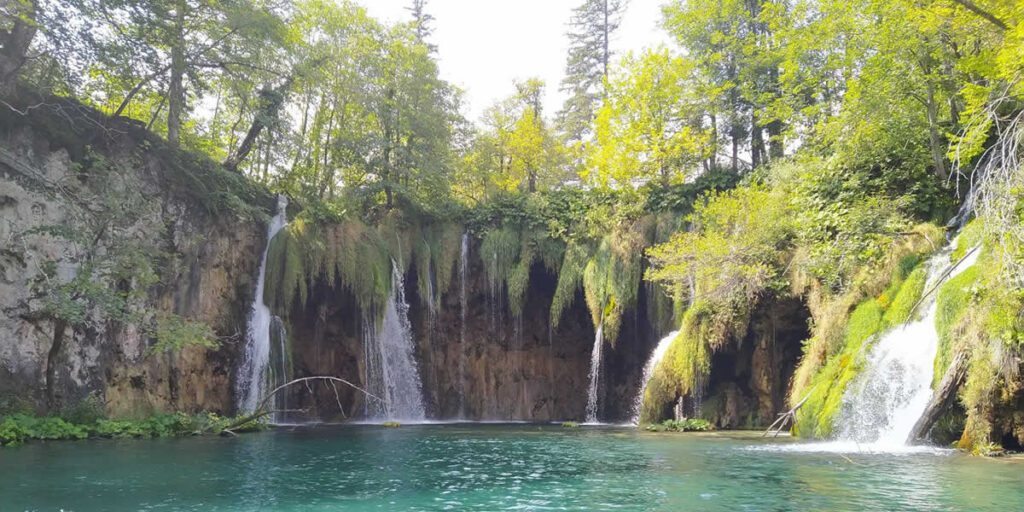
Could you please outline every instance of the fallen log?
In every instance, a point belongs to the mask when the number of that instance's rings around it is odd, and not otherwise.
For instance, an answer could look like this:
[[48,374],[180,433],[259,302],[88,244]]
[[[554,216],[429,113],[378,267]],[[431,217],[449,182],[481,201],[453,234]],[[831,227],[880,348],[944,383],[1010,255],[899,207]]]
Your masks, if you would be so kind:
[[955,397],[957,392],[966,380],[969,365],[966,353],[958,352],[954,356],[938,387],[933,394],[924,412],[914,425],[906,441],[911,444],[924,441],[928,433],[943,413],[951,404]]

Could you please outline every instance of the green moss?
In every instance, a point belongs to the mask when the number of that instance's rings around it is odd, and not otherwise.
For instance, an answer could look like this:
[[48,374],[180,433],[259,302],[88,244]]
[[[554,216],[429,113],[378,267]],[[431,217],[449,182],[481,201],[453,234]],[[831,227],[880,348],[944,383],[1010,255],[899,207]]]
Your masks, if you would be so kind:
[[954,329],[960,318],[968,308],[974,295],[973,289],[981,277],[981,268],[977,264],[965,270],[942,285],[938,290],[936,300],[935,326],[939,339],[939,346],[934,365],[933,385],[940,382],[953,357],[953,341],[955,336]]
[[858,305],[850,316],[845,329],[841,351],[829,357],[823,367],[813,378],[809,387],[808,399],[798,411],[794,430],[798,436],[824,438],[832,435],[834,418],[841,408],[843,395],[848,385],[861,372],[868,347],[866,341],[880,332],[884,325],[882,304],[876,299],[869,299]]
[[570,428],[572,429],[579,428],[579,423],[574,421],[566,421],[561,424],[562,428]]
[[597,250],[584,269],[583,278],[584,293],[594,326],[603,324],[605,337],[614,347],[624,313],[630,308],[635,306],[642,277],[641,258],[643,247],[643,239],[640,233],[633,230],[622,230],[605,237],[602,241]]
[[501,287],[508,278],[511,272],[518,261],[521,248],[520,230],[506,227],[488,231],[484,236],[480,249],[480,256],[484,264],[485,273],[489,285],[494,289]]
[[911,311],[920,300],[924,291],[927,279],[927,272],[922,266],[915,270],[904,280],[885,311],[882,322],[886,329],[897,326],[909,321],[912,313],[919,316],[923,311]]
[[589,250],[585,245],[577,243],[570,243],[566,248],[558,275],[558,280],[550,311],[550,325],[554,328],[558,328],[563,314],[572,304],[575,299],[576,293],[583,281],[583,275],[589,259]]
[[983,223],[977,220],[971,220],[960,232],[956,240],[956,246],[950,256],[951,262],[956,262],[963,258],[970,249],[980,244],[984,236],[984,230]]
[[525,240],[520,251],[518,263],[512,268],[507,280],[507,286],[510,312],[517,316],[521,315],[525,301],[526,294],[529,282],[530,271],[531,267],[537,256],[537,252],[534,246]]

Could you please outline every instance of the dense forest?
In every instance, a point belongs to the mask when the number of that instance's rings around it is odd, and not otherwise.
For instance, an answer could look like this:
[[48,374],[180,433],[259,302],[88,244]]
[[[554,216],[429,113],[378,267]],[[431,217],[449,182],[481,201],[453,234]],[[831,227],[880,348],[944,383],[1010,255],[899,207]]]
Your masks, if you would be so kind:
[[[108,119],[159,137],[141,143],[203,172],[178,185],[215,213],[262,221],[269,215],[269,192],[290,197],[289,224],[269,245],[266,298],[271,310],[287,315],[311,296],[320,282],[336,283],[368,307],[384,305],[393,285],[391,262],[416,263],[420,301],[432,309],[452,285],[463,231],[479,240],[486,280],[512,316],[522,316],[532,268],[541,264],[556,280],[549,321],[555,328],[580,293],[593,324],[613,346],[628,312],[642,300],[653,325],[680,331],[647,388],[641,420],[656,423],[679,400],[701,403],[716,353],[741,342],[762,306],[792,300],[807,310],[807,338],[787,392],[800,436],[831,437],[845,387],[864,365],[865,347],[873,337],[914,317],[924,295],[936,294],[940,352],[935,361],[936,386],[952,366],[964,376],[938,425],[963,448],[985,451],[1000,443],[1024,444],[1024,380],[1021,376],[1024,317],[1024,4],[1007,0],[670,0],[664,6],[662,24],[675,44],[617,55],[610,44],[628,4],[620,0],[585,0],[572,13],[564,82],[555,85],[533,78],[514,84],[515,94],[488,107],[482,119],[465,119],[460,89],[440,78],[429,3],[413,0],[406,23],[382,25],[355,2],[320,0],[10,0],[0,7],[0,90],[4,125],[32,124],[60,139],[65,118]],[[157,354],[220,343],[204,321],[148,311],[138,304],[171,263],[167,254],[142,248],[125,227],[143,208],[91,143],[78,143],[77,170],[109,192],[72,228],[48,232],[84,244],[104,238],[117,253],[85,258],[79,273],[48,271],[34,283],[35,299],[23,314],[53,324],[53,357],[63,338],[98,310],[115,321],[147,325]],[[926,289],[925,261],[959,232],[949,262],[978,250],[979,263],[936,290]],[[568,98],[561,110],[543,110],[544,88],[559,87]],[[58,409],[51,383],[57,370],[47,367],[45,401]],[[12,246],[39,232],[1,232]]]

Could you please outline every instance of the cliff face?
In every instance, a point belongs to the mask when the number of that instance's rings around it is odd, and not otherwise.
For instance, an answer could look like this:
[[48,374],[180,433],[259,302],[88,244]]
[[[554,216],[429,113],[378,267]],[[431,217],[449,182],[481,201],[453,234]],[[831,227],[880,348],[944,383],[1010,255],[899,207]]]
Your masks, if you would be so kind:
[[[485,280],[481,259],[471,253],[466,274],[465,324],[462,313],[461,284],[457,276],[433,312],[416,296],[417,270],[414,266],[406,273],[405,284],[420,376],[428,418],[439,419],[550,421],[584,419],[589,367],[595,334],[581,291],[557,329],[549,329],[549,312],[557,280],[538,263],[532,267],[522,317],[513,317],[504,303],[504,293],[493,296]],[[320,282],[313,287],[305,304],[296,303],[288,314],[287,326],[294,376],[330,375],[345,378],[360,386],[367,386],[363,335],[367,321],[352,294]],[[631,417],[633,401],[640,383],[642,367],[656,340],[640,311],[629,314],[615,347],[606,342],[600,397],[602,421],[626,421]],[[287,408],[308,410],[306,416],[329,420],[362,417],[365,407],[362,395],[349,388],[318,385],[290,390]]]
[[[93,392],[105,400],[111,415],[138,415],[171,410],[229,412],[232,407],[231,376],[234,354],[242,339],[265,229],[259,223],[223,213],[216,214],[194,197],[169,184],[184,167],[202,183],[207,177],[187,162],[170,165],[167,155],[176,153],[159,147],[160,140],[124,119],[108,119],[79,105],[52,98],[49,105],[23,116],[5,108],[0,120],[0,315],[0,396],[28,402],[40,410],[45,403],[47,359],[54,365],[53,392],[56,408],[69,407]],[[157,281],[141,291],[141,298],[127,310],[146,310],[148,314],[125,321],[101,307],[85,307],[82,320],[66,327],[61,348],[51,355],[56,321],[46,311],[48,281],[69,282],[85,265],[108,258],[119,249],[116,239],[159,261]],[[217,350],[188,346],[176,353],[151,353],[154,340],[148,322],[163,313],[173,313],[187,320],[207,323],[222,342]],[[97,283],[107,290],[129,290],[137,280],[129,274]],[[123,213],[124,222],[103,221],[105,213],[114,208],[131,208]],[[96,161],[101,161],[109,174],[102,182],[95,177]],[[202,192],[217,193],[213,184]]]
[[[264,214],[271,210],[273,198],[209,162],[168,148],[159,139],[128,120],[110,119],[66,101],[51,98],[52,105],[26,114],[0,108],[0,299],[0,400],[26,400],[39,411],[74,405],[91,393],[103,398],[111,415],[141,415],[170,410],[236,413],[234,393],[260,257],[265,243],[265,224],[237,210],[238,202]],[[581,290],[565,311],[558,329],[550,328],[550,311],[558,280],[539,260],[530,267],[522,315],[511,315],[506,290],[492,290],[479,254],[481,240],[472,240],[463,284],[457,271],[433,308],[421,300],[420,284],[438,279],[421,279],[416,259],[406,268],[404,283],[417,364],[428,418],[480,420],[583,420],[595,330]],[[337,376],[366,387],[365,335],[376,320],[347,289],[314,276],[305,297],[276,312],[284,319],[287,343],[273,342],[273,352],[285,345],[290,376]],[[793,325],[777,326],[773,319],[793,316],[793,311],[772,310],[753,319],[749,336],[732,351],[716,355],[708,390],[709,409],[721,426],[737,426],[773,416],[780,408],[802,334]],[[605,422],[625,422],[633,417],[644,364],[667,326],[651,326],[647,290],[641,283],[636,305],[625,311],[617,339],[604,341],[598,417]],[[95,284],[107,291],[142,290],[129,309],[145,315],[113,314],[108,307],[89,306],[65,332],[63,345],[54,350],[56,322],[40,292],[52,283],[70,282],[91,261],[106,261],[123,249],[125,243],[156,262],[156,279],[141,286],[142,276],[107,276]],[[288,419],[297,421],[359,418],[365,414],[364,396],[348,387],[295,386],[287,391]],[[220,343],[216,349],[188,346],[178,351],[155,351],[154,319],[168,313],[210,326]],[[96,227],[92,219],[120,210],[120,220]],[[355,247],[363,241],[345,238],[342,242]],[[47,404],[49,380],[55,404]]]

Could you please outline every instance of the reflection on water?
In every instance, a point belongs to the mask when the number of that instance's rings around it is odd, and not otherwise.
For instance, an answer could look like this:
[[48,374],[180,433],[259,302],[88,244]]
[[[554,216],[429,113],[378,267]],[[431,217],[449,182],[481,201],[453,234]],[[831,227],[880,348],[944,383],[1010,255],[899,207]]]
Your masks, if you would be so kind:
[[963,456],[946,450],[902,454],[836,453],[814,449],[815,445],[726,435],[653,434],[612,427],[571,429],[532,425],[423,425],[389,429],[366,425],[291,429],[232,438],[41,443],[0,451],[0,510],[201,510],[205,511],[520,510],[736,511],[899,510],[1024,510],[1024,467]]

